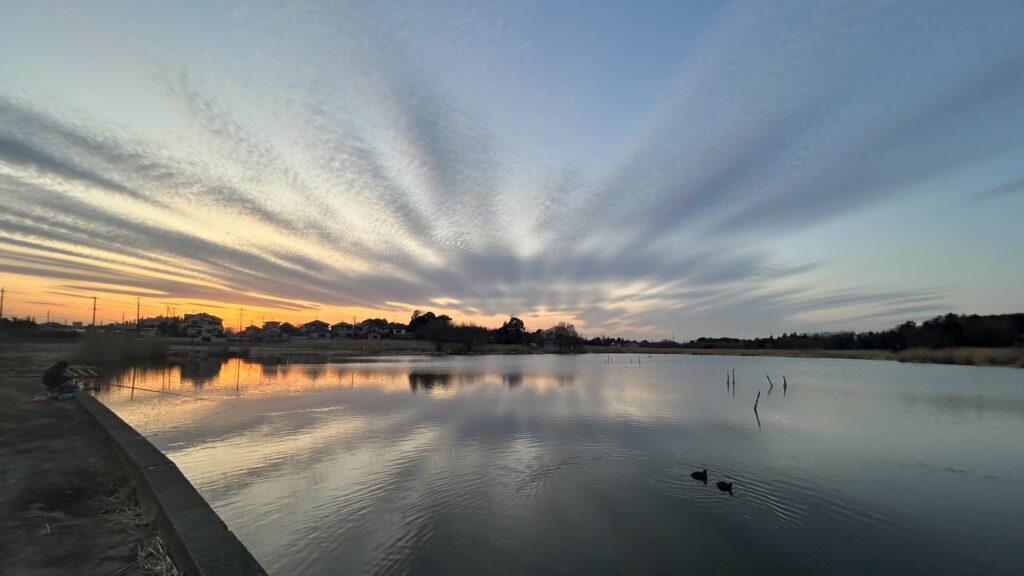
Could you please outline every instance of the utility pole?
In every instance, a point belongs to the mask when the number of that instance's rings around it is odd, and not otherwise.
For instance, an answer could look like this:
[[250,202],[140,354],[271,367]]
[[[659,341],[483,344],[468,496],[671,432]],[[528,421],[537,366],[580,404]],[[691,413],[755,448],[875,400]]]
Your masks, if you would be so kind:
[[91,326],[95,327],[96,317],[96,307],[97,297],[93,296],[94,297],[91,297],[93,302],[92,311],[92,319]]
[[137,330],[139,329],[141,325],[140,310],[141,302],[141,298],[137,296],[136,326]]
[[242,319],[243,309],[240,305],[239,312],[238,329],[238,333],[241,333],[242,329]]
[[0,287],[0,319],[4,318],[3,317],[3,305],[4,301],[5,289],[4,287]]

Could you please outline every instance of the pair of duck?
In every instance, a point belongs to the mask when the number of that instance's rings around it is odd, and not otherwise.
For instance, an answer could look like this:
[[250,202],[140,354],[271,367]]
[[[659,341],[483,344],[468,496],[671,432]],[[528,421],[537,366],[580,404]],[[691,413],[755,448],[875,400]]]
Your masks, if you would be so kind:
[[[720,491],[727,492],[732,495],[733,483],[731,482],[718,481],[716,485]],[[707,483],[708,477],[707,470],[705,469],[701,471],[691,473],[691,478]]]

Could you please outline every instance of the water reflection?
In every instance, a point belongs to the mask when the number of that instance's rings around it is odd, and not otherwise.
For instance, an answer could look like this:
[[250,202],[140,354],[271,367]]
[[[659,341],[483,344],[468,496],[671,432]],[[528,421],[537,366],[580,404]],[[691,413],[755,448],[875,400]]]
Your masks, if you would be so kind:
[[[1023,429],[1024,371],[833,360],[694,357],[645,357],[643,364],[607,363],[602,357],[527,357],[405,358],[312,364],[228,359],[213,374],[181,366],[129,371],[114,377],[98,394],[112,408],[166,451],[271,573],[544,573],[556,571],[584,574],[705,572],[712,573],[900,573],[904,574],[1017,573],[1024,564],[1024,552],[1015,543],[1017,511],[1024,503],[1024,466],[1016,451]],[[794,379],[794,394],[769,395],[765,372]],[[708,484],[692,481],[691,472],[707,468]],[[728,371],[727,396],[721,393],[721,372]],[[733,483],[732,495],[718,490],[718,482]]]
[[436,386],[447,387],[450,385],[450,375],[442,373],[432,373],[410,372],[408,375],[410,389],[414,391],[421,389],[428,391],[432,389]]

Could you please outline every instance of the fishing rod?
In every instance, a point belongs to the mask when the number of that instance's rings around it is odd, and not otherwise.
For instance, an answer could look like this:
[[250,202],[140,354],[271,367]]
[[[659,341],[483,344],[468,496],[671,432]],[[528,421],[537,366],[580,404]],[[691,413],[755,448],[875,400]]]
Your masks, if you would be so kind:
[[135,390],[173,395],[196,400],[201,400],[218,403],[226,404],[232,407],[236,407],[237,405],[226,401],[208,398],[182,393],[173,392],[164,390],[159,390],[146,388],[135,386],[131,386],[120,384],[108,383],[109,386],[117,387]]

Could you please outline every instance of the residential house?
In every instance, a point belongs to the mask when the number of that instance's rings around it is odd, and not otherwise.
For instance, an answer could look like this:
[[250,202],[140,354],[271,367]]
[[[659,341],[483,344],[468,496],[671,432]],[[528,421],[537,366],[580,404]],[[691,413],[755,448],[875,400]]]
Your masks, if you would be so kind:
[[222,319],[204,312],[194,314],[186,314],[182,321],[182,325],[187,336],[191,338],[199,338],[205,341],[209,341],[213,338],[223,336],[224,329]]
[[333,338],[351,338],[354,336],[353,325],[345,322],[339,322],[330,326],[331,336]]
[[260,327],[253,325],[249,325],[238,334],[239,338],[250,340],[258,340],[262,334],[262,330]]
[[319,319],[305,323],[299,327],[298,334],[301,337],[305,337],[309,339],[328,339],[331,335],[331,328],[329,324]]
[[412,334],[408,332],[406,324],[390,323],[385,328],[384,334],[386,338],[398,339],[407,339],[412,337]]

